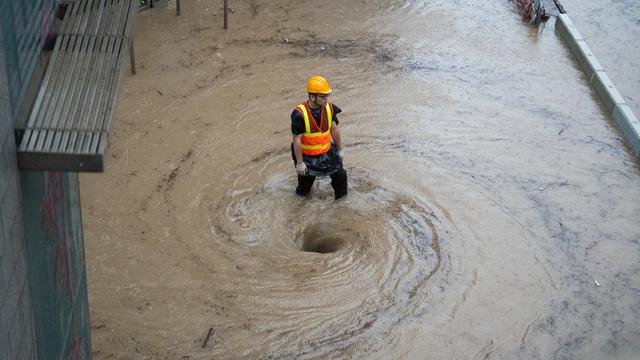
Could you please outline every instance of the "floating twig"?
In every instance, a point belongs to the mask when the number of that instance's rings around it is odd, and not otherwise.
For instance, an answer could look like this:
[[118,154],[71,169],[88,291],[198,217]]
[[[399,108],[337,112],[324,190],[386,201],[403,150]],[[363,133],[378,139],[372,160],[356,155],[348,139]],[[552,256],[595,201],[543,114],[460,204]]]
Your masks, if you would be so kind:
[[203,343],[202,348],[205,348],[207,346],[208,342],[212,335],[214,331],[213,327],[211,327],[210,329],[209,327],[208,333]]

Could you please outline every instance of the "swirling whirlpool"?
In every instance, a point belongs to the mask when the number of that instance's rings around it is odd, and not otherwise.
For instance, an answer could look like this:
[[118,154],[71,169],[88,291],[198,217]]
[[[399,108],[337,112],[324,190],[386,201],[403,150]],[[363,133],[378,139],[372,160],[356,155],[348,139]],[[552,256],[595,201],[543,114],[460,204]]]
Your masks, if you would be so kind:
[[246,333],[257,348],[250,350],[244,349],[244,355],[272,353],[296,357],[322,354],[364,346],[372,350],[399,324],[419,312],[428,296],[430,280],[444,268],[443,244],[453,227],[438,207],[411,197],[389,182],[374,180],[364,169],[350,169],[350,192],[348,198],[334,201],[329,179],[318,179],[310,197],[302,198],[293,194],[293,179],[280,173],[269,176],[263,186],[242,188],[242,175],[238,175],[234,190],[227,193],[209,219],[213,231],[224,236],[220,246],[234,257],[235,269],[244,272],[243,280],[235,283],[238,300],[234,304],[235,310],[243,313],[251,324]]

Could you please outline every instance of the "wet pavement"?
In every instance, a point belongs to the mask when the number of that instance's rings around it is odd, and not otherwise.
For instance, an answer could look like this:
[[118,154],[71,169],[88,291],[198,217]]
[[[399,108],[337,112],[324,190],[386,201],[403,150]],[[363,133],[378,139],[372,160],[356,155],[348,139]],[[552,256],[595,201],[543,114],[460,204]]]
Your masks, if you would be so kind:
[[[183,1],[181,17],[163,7],[140,14],[136,31],[138,73],[123,80],[106,173],[81,176],[94,357],[98,359],[370,358],[375,359],[634,359],[640,352],[640,168],[557,34],[551,21],[537,30],[520,20],[514,3],[499,1],[414,1],[304,2],[289,0],[231,2],[230,29],[223,33],[221,10],[210,1]],[[335,89],[331,99],[345,111],[340,116],[350,191],[346,199],[335,201],[327,178],[318,181],[308,199],[294,195],[295,173],[289,152],[291,110],[305,98],[304,83],[311,74],[323,74]]]

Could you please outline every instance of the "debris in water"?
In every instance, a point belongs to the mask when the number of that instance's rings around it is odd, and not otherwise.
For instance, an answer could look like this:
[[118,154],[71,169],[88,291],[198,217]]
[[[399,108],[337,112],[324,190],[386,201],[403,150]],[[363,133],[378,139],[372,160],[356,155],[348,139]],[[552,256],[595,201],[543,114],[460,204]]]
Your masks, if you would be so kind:
[[549,19],[547,15],[546,16],[544,5],[541,0],[516,0],[520,12],[525,19],[529,20],[529,24],[539,24],[541,21]]
[[206,347],[209,340],[212,335],[214,330],[213,327],[210,327],[208,331],[208,333],[203,343],[202,348],[204,348]]

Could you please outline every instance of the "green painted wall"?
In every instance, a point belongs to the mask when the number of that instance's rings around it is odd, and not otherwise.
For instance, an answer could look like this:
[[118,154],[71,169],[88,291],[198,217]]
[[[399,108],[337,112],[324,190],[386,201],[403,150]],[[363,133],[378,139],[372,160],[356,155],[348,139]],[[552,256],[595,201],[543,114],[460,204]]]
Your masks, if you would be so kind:
[[78,174],[62,172],[21,172],[21,182],[24,219],[27,243],[27,256],[38,359],[89,359],[91,355],[91,347],[89,313],[87,289]]

